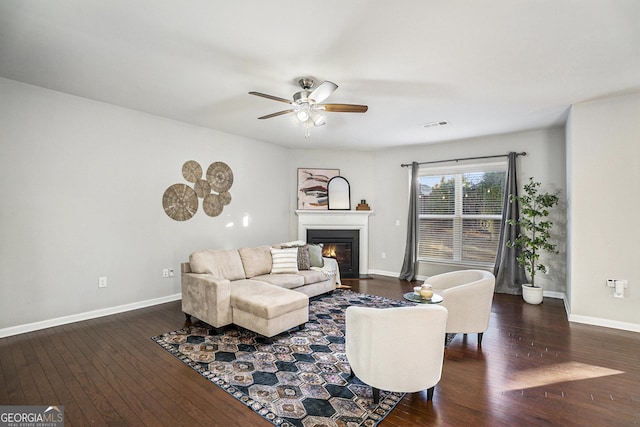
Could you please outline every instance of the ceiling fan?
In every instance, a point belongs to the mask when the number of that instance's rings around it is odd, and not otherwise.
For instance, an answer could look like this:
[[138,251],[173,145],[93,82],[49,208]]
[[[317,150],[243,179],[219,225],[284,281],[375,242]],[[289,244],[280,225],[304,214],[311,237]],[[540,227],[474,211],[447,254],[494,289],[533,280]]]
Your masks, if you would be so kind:
[[313,79],[309,77],[299,78],[298,83],[303,90],[295,93],[292,100],[287,99],[259,92],[251,91],[249,94],[285,103],[290,104],[291,108],[259,117],[258,119],[267,119],[287,114],[291,114],[292,120],[305,126],[305,138],[310,136],[309,128],[315,126],[321,126],[325,124],[325,119],[321,112],[342,112],[363,113],[368,110],[368,106],[364,105],[348,104],[335,104],[321,103],[326,99],[339,87],[331,81],[325,81],[313,89],[315,83]]

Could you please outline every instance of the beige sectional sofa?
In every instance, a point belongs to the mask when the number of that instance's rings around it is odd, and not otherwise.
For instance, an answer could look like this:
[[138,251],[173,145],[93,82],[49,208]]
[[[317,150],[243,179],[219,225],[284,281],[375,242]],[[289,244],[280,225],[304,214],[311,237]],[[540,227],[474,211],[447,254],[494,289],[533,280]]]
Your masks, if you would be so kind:
[[268,337],[276,335],[293,327],[302,325],[308,321],[308,298],[334,290],[340,279],[337,262],[331,258],[321,258],[322,268],[316,263],[314,267],[308,260],[308,246],[299,241],[293,248],[264,246],[226,250],[204,250],[191,253],[188,263],[182,263],[182,309],[188,320],[193,316],[217,329],[232,323]]

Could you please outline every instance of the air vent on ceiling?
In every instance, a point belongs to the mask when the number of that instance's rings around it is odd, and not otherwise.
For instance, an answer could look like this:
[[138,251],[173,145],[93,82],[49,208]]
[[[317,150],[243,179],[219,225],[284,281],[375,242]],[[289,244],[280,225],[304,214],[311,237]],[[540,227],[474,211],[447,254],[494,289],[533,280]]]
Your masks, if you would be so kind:
[[440,120],[442,121],[436,121],[423,124],[422,127],[426,128],[430,128],[435,127],[444,126],[449,124],[448,121],[444,120]]

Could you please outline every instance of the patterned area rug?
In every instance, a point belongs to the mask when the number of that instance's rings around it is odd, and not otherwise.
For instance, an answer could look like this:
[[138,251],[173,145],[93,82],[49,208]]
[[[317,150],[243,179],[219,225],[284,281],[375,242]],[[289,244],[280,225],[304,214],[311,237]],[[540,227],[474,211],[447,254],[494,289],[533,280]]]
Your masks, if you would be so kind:
[[371,388],[359,381],[356,377],[349,379],[350,369],[344,349],[344,325],[346,308],[355,305],[384,308],[414,305],[407,302],[342,290],[337,290],[332,293],[310,299],[310,315],[304,329],[287,331],[269,340],[255,333],[236,326],[227,327],[221,335],[209,335],[208,325],[200,324],[151,338],[183,362],[220,387],[276,426],[336,426],[376,426],[399,402],[405,394],[380,391],[380,402],[373,405]]

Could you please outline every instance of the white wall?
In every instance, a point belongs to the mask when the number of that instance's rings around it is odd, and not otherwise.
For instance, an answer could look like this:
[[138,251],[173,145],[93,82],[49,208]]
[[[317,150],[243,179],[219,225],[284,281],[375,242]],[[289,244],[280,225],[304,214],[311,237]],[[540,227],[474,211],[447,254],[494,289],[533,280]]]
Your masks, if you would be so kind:
[[[640,202],[638,191],[640,180],[640,93],[630,95],[574,104],[567,127],[568,159],[568,183],[571,219],[569,230],[571,255],[569,269],[571,297],[570,304],[570,320],[640,331],[640,266],[638,245],[640,241],[640,229],[637,225]],[[612,289],[606,287],[605,282],[608,278],[629,280],[629,286],[623,299],[613,299]]]
[[[194,249],[225,248],[263,244],[286,240],[289,230],[289,187],[288,149],[32,86],[0,78],[0,318],[0,334],[11,327],[177,295],[180,291],[180,265]],[[224,161],[233,169],[232,201],[219,217],[208,217],[201,209],[192,219],[182,222],[173,221],[163,211],[161,200],[165,189],[175,183],[186,183],[181,174],[182,165],[188,160],[197,160],[205,169],[214,161]],[[166,279],[161,276],[162,268],[174,268],[177,276]],[[98,276],[108,276],[108,288],[98,289]],[[248,228],[240,226],[244,215],[250,219]]]

